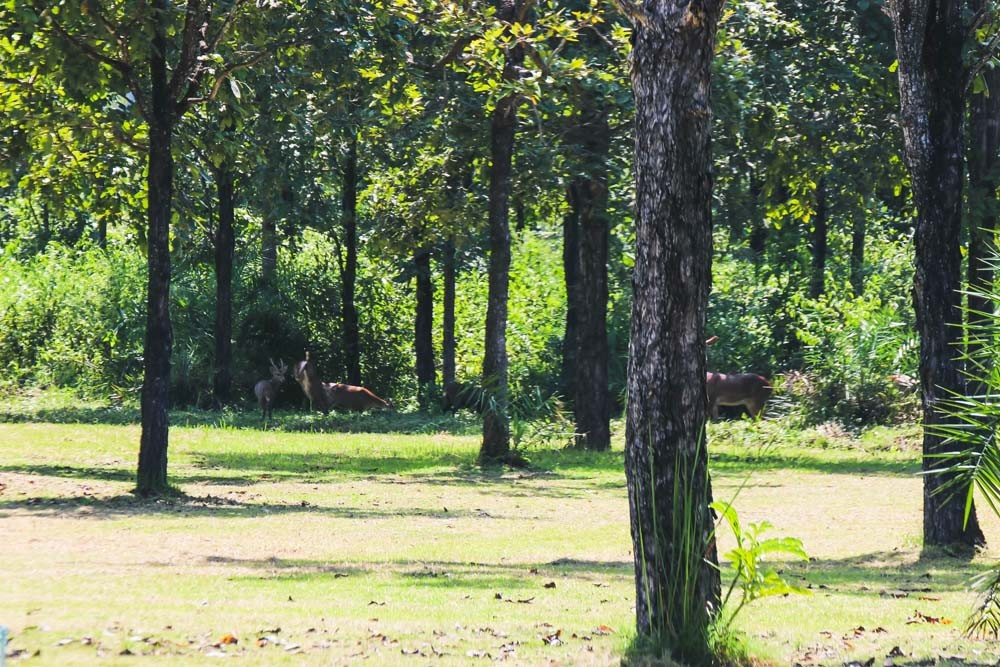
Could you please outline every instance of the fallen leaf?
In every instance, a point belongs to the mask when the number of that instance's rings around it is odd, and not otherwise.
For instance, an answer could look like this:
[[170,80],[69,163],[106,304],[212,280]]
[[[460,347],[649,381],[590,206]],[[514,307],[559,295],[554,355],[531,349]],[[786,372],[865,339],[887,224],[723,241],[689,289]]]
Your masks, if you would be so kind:
[[914,615],[908,619],[907,618],[906,624],[926,623],[931,624],[943,624],[947,625],[952,623],[951,619],[940,617],[934,617],[923,614],[917,610],[915,610]]
[[895,657],[905,657],[905,654],[901,650],[899,646],[894,646],[887,655],[886,657],[892,658]]
[[542,640],[546,645],[553,646],[557,646],[562,644],[563,642],[561,639],[561,630],[556,630],[555,632],[549,635],[542,636]]
[[615,631],[609,626],[603,624],[598,626],[593,630],[593,634],[598,635],[606,635],[613,634]]
[[238,639],[231,634],[226,634],[219,640],[218,644],[234,644],[232,645],[238,644]]
[[940,597],[923,595],[918,597],[918,600],[923,601],[940,601],[941,599]]
[[401,648],[401,653],[404,655],[420,655],[420,650],[416,648],[411,649],[403,647],[405,648]]
[[548,582],[544,584],[544,588],[548,589],[552,589],[556,588],[556,583],[554,582]]
[[368,606],[384,606],[387,604],[383,601],[377,601],[373,600],[368,603]]

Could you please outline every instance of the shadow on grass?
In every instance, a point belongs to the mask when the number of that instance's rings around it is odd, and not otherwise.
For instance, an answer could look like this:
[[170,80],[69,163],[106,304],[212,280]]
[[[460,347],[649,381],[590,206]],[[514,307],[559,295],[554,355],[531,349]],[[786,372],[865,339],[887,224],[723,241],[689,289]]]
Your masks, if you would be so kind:
[[841,559],[813,559],[808,562],[781,563],[782,576],[789,582],[809,587],[814,595],[827,594],[841,594],[873,597],[912,598],[915,602],[930,598],[936,593],[967,591],[971,577],[994,568],[992,564],[984,562],[970,562],[965,558],[950,557],[941,553],[930,556],[923,554],[914,563],[911,552],[885,551]]
[[734,471],[770,471],[790,469],[830,474],[875,475],[909,477],[920,472],[920,461],[898,461],[878,459],[874,454],[865,457],[830,459],[815,455],[803,453],[801,449],[797,450],[783,451],[779,448],[771,448],[762,452],[741,454],[725,451],[711,453],[711,467],[714,472],[724,473]]
[[[357,413],[332,413],[328,415],[287,411],[275,411],[275,418],[265,424],[256,410],[223,410],[178,409],[169,411],[171,426],[190,427],[208,427],[287,432],[417,434],[447,433],[457,435],[471,435],[479,432],[480,421],[472,415],[432,415],[416,413],[379,412]],[[81,405],[69,405],[53,408],[24,407],[0,410],[0,423],[98,424],[105,425],[138,425],[141,417],[138,406]]]
[[[588,561],[561,559],[544,563],[488,563],[433,560],[393,559],[364,564],[350,563],[334,563],[305,559],[236,559],[211,555],[205,561],[210,564],[230,565],[244,569],[262,570],[260,574],[248,574],[229,577],[234,581],[258,581],[319,582],[374,573],[383,574],[388,570],[403,579],[419,581],[421,587],[433,588],[486,589],[498,592],[497,602],[518,603],[517,599],[504,596],[505,589],[546,591],[545,584],[560,576],[569,576],[594,582],[595,585],[604,585],[612,578],[630,579],[633,575],[633,563],[624,561]],[[530,601],[522,598],[521,603]]]

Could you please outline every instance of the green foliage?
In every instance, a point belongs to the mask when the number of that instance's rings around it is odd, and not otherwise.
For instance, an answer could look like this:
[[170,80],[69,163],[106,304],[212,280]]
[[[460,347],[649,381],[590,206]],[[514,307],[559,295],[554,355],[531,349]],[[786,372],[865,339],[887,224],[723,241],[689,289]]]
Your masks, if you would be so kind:
[[134,390],[141,376],[141,344],[144,327],[143,304],[143,263],[137,254],[84,247],[68,248],[52,242],[45,252],[25,261],[17,259],[17,244],[7,245],[0,260],[0,335],[0,357],[3,361],[3,383],[17,386],[50,385],[73,388],[84,394],[120,394]]
[[[744,606],[760,598],[793,593],[808,594],[808,590],[790,584],[783,579],[776,570],[765,565],[766,558],[776,554],[788,555],[808,561],[801,540],[794,538],[773,538],[761,539],[761,534],[774,527],[769,522],[752,523],[744,530],[734,507],[729,502],[717,501],[711,505],[730,529],[736,541],[736,547],[726,554],[725,558],[729,560],[733,578],[722,600],[722,606],[715,620],[715,632],[723,636],[731,629],[733,622]],[[729,606],[730,597],[738,590],[740,596],[734,607]]]

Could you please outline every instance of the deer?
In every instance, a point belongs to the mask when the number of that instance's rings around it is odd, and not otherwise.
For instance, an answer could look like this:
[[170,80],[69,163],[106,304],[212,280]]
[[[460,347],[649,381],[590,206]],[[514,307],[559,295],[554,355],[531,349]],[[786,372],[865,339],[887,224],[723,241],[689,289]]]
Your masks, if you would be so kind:
[[756,419],[760,414],[773,389],[769,381],[764,377],[753,373],[729,374],[706,372],[706,389],[709,405],[709,413],[714,418],[718,418],[718,405],[733,406],[741,405],[745,407],[751,416]]
[[315,366],[310,359],[310,352],[306,350],[304,360],[296,363],[293,368],[293,375],[310,402],[310,409],[319,410],[327,415],[331,408],[330,402],[316,371]]
[[262,411],[262,415],[265,421],[271,419],[274,403],[281,386],[284,383],[287,370],[287,366],[279,359],[279,365],[275,365],[274,361],[269,359],[271,374],[271,379],[258,381],[254,386],[254,392]]
[[323,383],[322,387],[329,405],[332,407],[350,411],[363,411],[371,408],[380,409],[392,409],[392,404],[376,395],[367,388],[339,383]]

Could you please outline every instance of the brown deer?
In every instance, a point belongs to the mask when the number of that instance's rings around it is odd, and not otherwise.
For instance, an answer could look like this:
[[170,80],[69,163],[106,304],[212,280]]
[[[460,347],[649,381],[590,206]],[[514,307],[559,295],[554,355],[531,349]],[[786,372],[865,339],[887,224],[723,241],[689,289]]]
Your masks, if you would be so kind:
[[391,403],[377,396],[365,387],[349,385],[340,383],[323,383],[322,386],[329,405],[334,408],[352,411],[363,411],[371,408],[384,409],[391,409]]
[[741,405],[745,407],[753,418],[757,418],[771,394],[773,388],[767,379],[759,375],[750,373],[736,374],[728,374],[709,372],[706,375],[706,388],[709,404],[709,413],[714,418],[718,418],[718,405],[732,406]]
[[325,415],[329,413],[331,406],[322,384],[319,380],[315,367],[309,356],[309,351],[307,350],[303,361],[297,362],[293,368],[293,375],[310,402],[310,408],[322,411]]
[[279,390],[285,380],[287,370],[287,366],[279,359],[280,365],[275,365],[273,361],[269,359],[272,377],[268,380],[261,380],[254,385],[254,393],[262,410],[262,415],[265,421],[271,419],[274,404]]

